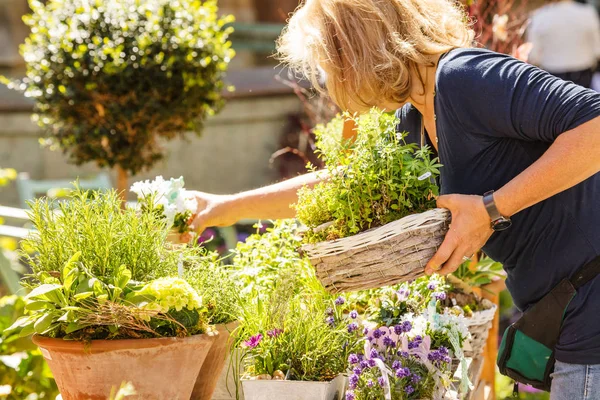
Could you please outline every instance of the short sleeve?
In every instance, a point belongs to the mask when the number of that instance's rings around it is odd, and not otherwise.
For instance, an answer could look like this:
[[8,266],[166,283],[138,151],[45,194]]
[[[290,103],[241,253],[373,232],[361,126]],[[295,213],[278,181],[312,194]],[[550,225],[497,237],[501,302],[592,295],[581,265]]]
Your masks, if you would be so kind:
[[438,90],[442,96],[442,107],[451,109],[455,116],[464,127],[480,134],[518,139],[526,141],[537,141],[552,142],[562,133],[570,130],[600,115],[600,94],[593,91],[555,77],[535,67],[505,55],[478,49],[473,49],[461,53],[440,64],[438,74]]

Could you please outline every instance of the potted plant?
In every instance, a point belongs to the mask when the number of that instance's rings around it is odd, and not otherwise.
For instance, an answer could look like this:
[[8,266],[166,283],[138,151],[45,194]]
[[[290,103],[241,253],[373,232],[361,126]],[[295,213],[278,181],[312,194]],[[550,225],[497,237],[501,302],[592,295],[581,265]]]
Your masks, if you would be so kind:
[[328,179],[311,188],[301,188],[296,206],[298,218],[307,228],[303,250],[311,260],[319,278],[327,289],[336,292],[376,288],[416,278],[424,273],[424,266],[440,244],[446,232],[449,215],[448,210],[435,209],[435,198],[438,188],[434,179],[439,173],[438,159],[431,157],[429,148],[405,143],[403,133],[396,132],[397,121],[393,116],[375,110],[355,119],[357,133],[355,141],[341,141],[340,136],[344,120],[352,116],[339,116],[327,125],[316,128],[317,146],[328,170]]
[[[236,331],[240,314],[240,299],[239,290],[230,272],[223,265],[219,265],[217,252],[207,252],[203,247],[195,246],[192,254],[196,252],[200,254],[190,259],[189,265],[185,267],[184,278],[194,288],[202,294],[203,303],[207,309],[208,319],[218,333],[201,368],[192,393],[191,400],[210,400],[224,371],[225,364],[234,340],[232,336]],[[203,258],[204,262],[197,262]]]
[[24,19],[32,32],[20,49],[27,66],[26,78],[20,82],[2,80],[11,88],[24,91],[26,96],[35,99],[36,120],[46,133],[44,143],[69,155],[69,160],[79,165],[93,161],[100,167],[116,167],[118,172],[118,190],[123,193],[127,187],[127,174],[133,175],[152,166],[165,156],[162,141],[184,136],[187,131],[199,132],[204,120],[221,109],[223,102],[221,94],[224,88],[223,76],[234,53],[227,38],[232,29],[225,25],[233,20],[231,16],[218,17],[216,0],[194,1],[151,0],[142,2],[131,0],[118,0],[109,2],[78,0],[40,2],[30,1],[32,14]]
[[466,338],[463,350],[467,357],[475,357],[481,354],[486,341],[492,318],[496,310],[495,305],[489,301],[478,296],[466,285],[460,280],[450,277],[446,278],[438,275],[433,275],[429,277],[422,277],[412,282],[380,289],[371,300],[369,310],[370,317],[388,326],[398,323],[406,315],[410,313],[418,315],[433,306],[436,312],[443,315],[449,314],[458,316],[464,320],[464,325],[468,328],[470,335]]
[[102,192],[83,191],[77,189],[67,201],[56,204],[44,199],[32,203],[30,217],[36,230],[23,244],[33,255],[24,254],[34,273],[23,282],[31,291],[26,297],[29,314],[18,320],[8,331],[25,336],[34,333],[33,342],[38,345],[53,373],[64,400],[87,398],[106,398],[113,387],[124,381],[132,382],[140,398],[189,399],[200,368],[215,338],[208,325],[207,309],[198,293],[184,280],[177,277],[178,264],[188,250],[184,247],[171,248],[165,245],[166,231],[165,221],[154,212],[142,213],[132,209],[121,210],[121,201],[116,191]]
[[[346,395],[346,400],[362,400],[379,399],[398,400],[421,399],[445,399],[453,387],[452,378],[454,373],[452,363],[452,351],[460,351],[462,343],[462,336],[467,334],[466,327],[462,326],[460,319],[454,316],[444,316],[437,314],[433,309],[418,315],[408,313],[395,325],[369,328],[365,328],[364,333],[366,339],[363,350],[357,354],[351,354],[349,358],[352,368],[352,373],[349,378],[349,389]],[[463,374],[463,390],[468,390],[468,378]],[[454,348],[444,345],[449,342],[454,344]]]
[[344,374],[348,368],[348,355],[359,348],[360,337],[358,315],[350,309],[343,297],[334,298],[327,294],[315,277],[310,286],[305,286],[303,290],[290,298],[288,293],[294,293],[295,277],[282,275],[276,282],[276,289],[267,297],[255,296],[254,301],[244,306],[237,343],[241,353],[242,384],[245,400],[293,399],[298,400],[339,400],[343,398],[346,382]]

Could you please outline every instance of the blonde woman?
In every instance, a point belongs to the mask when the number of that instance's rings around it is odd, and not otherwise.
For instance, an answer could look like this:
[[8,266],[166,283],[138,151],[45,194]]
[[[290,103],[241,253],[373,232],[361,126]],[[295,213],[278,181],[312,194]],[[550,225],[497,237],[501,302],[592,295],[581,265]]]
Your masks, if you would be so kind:
[[[441,192],[437,205],[452,211],[452,225],[442,246],[426,267],[427,272],[449,273],[480,248],[504,265],[508,276],[507,285],[518,307],[525,310],[535,304],[564,278],[572,277],[575,271],[600,256],[600,95],[576,85],[562,81],[532,66],[505,55],[471,47],[473,34],[461,9],[450,0],[307,0],[293,15],[279,42],[279,52],[285,62],[305,75],[317,87],[324,80],[326,91],[342,109],[359,112],[375,107],[396,111],[400,121],[398,130],[409,132],[409,139],[416,142],[426,141],[436,151],[444,165],[441,174]],[[556,359],[551,394],[553,400],[600,399],[600,279],[595,276],[578,291],[568,306],[555,350]],[[295,217],[290,205],[297,200],[296,190],[319,180],[313,173],[281,183],[233,195],[196,194],[202,206],[194,221],[197,231],[209,226],[229,225],[242,218],[274,219]],[[561,316],[564,310],[556,309],[553,313]]]

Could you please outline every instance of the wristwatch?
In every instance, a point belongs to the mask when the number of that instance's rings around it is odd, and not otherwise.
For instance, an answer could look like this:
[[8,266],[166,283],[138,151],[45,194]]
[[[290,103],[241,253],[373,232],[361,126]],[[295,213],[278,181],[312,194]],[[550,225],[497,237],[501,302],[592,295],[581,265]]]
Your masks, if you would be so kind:
[[501,215],[496,206],[494,200],[493,196],[494,190],[486,192],[483,197],[483,202],[486,209],[490,217],[491,221],[491,226],[494,231],[502,231],[508,229],[512,225],[512,221],[508,218]]

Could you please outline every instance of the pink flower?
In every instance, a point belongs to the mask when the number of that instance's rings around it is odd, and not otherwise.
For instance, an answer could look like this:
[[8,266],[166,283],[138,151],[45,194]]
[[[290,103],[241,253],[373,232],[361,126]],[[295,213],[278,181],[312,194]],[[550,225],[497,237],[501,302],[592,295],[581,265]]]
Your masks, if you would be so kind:
[[250,337],[248,340],[244,341],[244,346],[248,348],[253,349],[259,345],[263,338],[263,335],[259,333],[259,334]]

